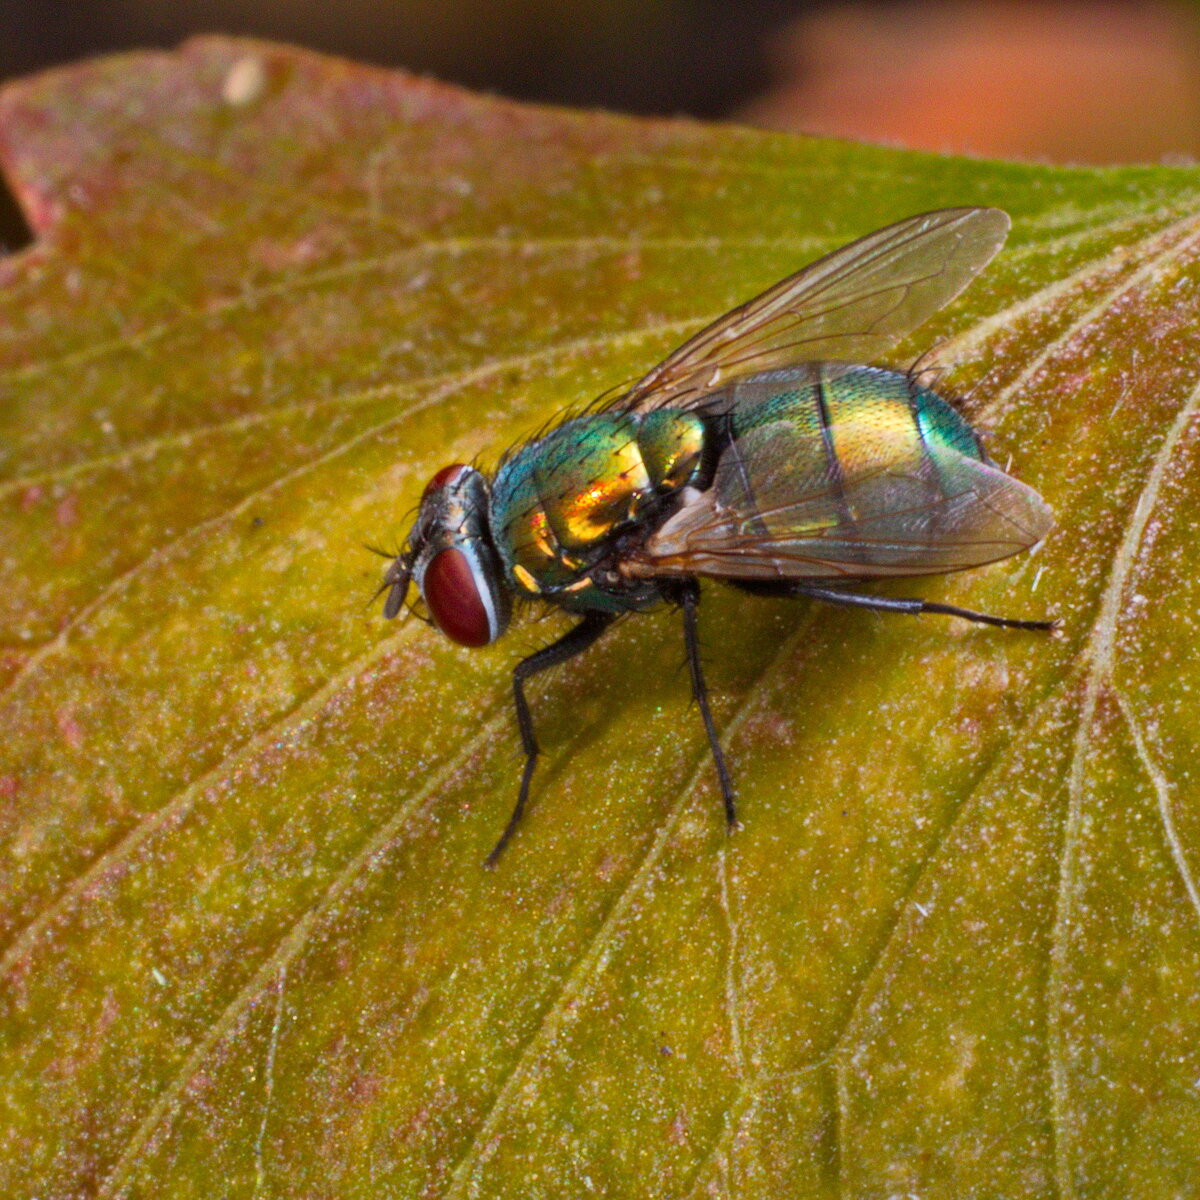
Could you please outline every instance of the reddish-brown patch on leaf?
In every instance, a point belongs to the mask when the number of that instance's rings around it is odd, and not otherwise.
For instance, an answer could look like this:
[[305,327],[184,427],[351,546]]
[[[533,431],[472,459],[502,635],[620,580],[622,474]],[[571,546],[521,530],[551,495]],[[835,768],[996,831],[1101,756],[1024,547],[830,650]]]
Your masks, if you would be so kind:
[[69,707],[59,708],[56,717],[56,722],[59,732],[67,746],[76,751],[82,746],[84,738],[83,728]]
[[79,518],[79,500],[77,494],[73,492],[69,492],[56,503],[54,518],[59,528],[69,528],[78,524]]

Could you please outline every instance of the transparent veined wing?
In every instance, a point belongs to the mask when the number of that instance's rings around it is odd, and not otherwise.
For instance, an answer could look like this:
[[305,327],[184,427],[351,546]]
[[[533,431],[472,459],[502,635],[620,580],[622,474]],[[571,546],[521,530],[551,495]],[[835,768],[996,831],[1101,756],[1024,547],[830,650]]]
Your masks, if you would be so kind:
[[[1019,552],[1039,542],[1054,523],[1049,509],[1035,491],[979,457],[976,443],[921,435],[907,402],[856,399],[860,417],[822,428],[819,415],[803,418],[804,392],[777,408],[780,419],[761,419],[724,447],[709,488],[685,493],[683,506],[656,531],[624,569],[637,576],[694,575],[760,580],[802,579],[847,580],[933,574],[979,566]],[[861,376],[894,375],[860,369]]]
[[871,361],[957,296],[1001,248],[1011,224],[1006,213],[996,208],[963,207],[926,212],[880,229],[815,261],[701,330],[633,385],[614,404],[635,409],[693,406],[721,385],[746,375],[804,362],[831,361],[862,363]]

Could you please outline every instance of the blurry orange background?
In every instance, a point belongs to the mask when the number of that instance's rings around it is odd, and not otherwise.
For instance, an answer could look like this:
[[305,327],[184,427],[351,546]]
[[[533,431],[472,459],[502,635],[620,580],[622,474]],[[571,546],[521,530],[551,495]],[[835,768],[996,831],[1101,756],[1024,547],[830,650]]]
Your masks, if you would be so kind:
[[773,43],[777,82],[764,97],[743,108],[743,117],[757,124],[948,151],[1069,162],[1107,163],[1193,156],[1200,150],[1200,40],[1195,7],[1163,3],[1089,2],[1085,0],[990,0],[972,3],[930,0],[920,4],[831,6],[797,21]]

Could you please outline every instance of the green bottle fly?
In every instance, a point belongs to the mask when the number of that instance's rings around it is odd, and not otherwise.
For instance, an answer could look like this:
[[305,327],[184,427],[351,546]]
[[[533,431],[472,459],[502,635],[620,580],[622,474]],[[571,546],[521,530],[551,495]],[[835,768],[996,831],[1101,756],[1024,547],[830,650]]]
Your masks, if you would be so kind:
[[753,593],[810,597],[827,603],[909,613],[938,612],[998,626],[1045,631],[1053,622],[1003,618],[924,600],[876,596],[858,587],[871,580],[955,571],[990,563],[1035,545],[1054,523],[1039,495],[991,463],[973,429],[949,402],[909,373],[864,365],[959,294],[1002,246],[1010,220],[998,209],[960,208],[922,214],[875,232],[811,264],[696,334],[616,400],[569,419],[505,456],[492,480],[472,466],[454,464],[439,471],[425,488],[416,523],[384,576],[385,617],[396,616],[414,584],[438,629],[461,645],[485,646],[506,631],[514,598],[553,604],[582,618],[563,638],[517,663],[513,695],[525,759],[515,810],[487,862],[493,865],[522,818],[539,749],[524,691],[526,679],[585,650],[620,616],[668,602],[681,608],[692,686],[708,736],[730,826],[737,824],[734,790],[712,720],[698,650],[696,619],[701,578],[721,580]]

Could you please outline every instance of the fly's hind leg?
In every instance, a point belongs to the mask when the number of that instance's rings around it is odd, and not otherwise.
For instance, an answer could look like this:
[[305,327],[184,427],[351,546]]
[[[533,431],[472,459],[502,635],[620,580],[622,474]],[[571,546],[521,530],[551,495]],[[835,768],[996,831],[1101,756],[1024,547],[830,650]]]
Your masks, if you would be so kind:
[[808,597],[834,605],[910,614],[932,613],[955,616],[971,621],[1001,627],[1037,631],[1053,631],[1059,624],[1055,621],[1014,619],[987,614],[946,604],[917,599],[877,596],[799,583],[788,585],[788,594]]
[[697,612],[699,604],[699,586],[694,582],[690,581],[680,586],[676,596],[683,612],[686,650],[693,694],[701,713],[721,788],[727,824],[731,830],[738,827],[734,789],[710,711],[707,686],[704,679],[700,654],[697,621]]
[[499,840],[484,862],[487,867],[494,867],[520,821],[525,807],[540,748],[536,739],[531,713],[524,693],[524,682],[539,672],[564,662],[588,649],[616,619],[610,613],[588,613],[582,621],[557,641],[530,655],[517,664],[513,672],[514,700],[518,727],[525,759],[516,805]]

